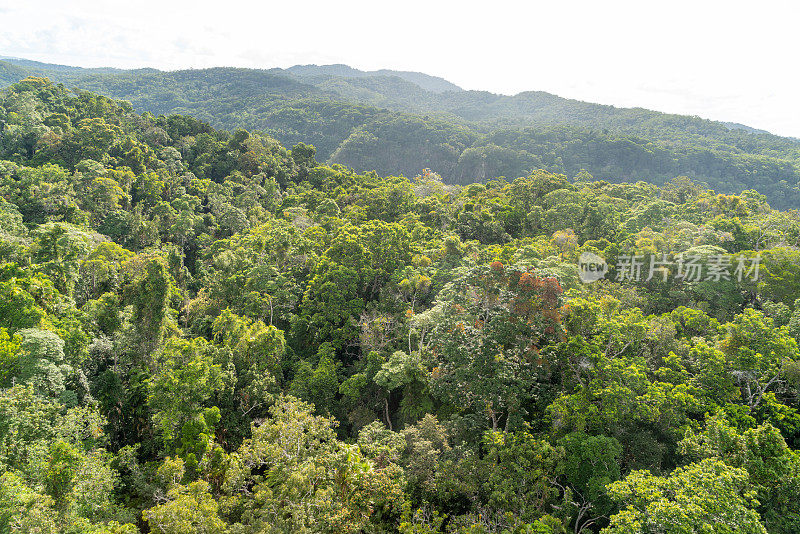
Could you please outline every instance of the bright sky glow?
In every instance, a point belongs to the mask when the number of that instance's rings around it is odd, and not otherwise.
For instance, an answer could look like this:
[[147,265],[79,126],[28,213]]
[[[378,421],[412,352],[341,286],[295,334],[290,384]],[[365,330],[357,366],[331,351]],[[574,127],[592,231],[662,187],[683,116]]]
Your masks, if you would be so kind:
[[543,90],[565,97],[626,107],[635,106],[745,124],[778,134],[800,137],[800,69],[797,55],[800,50],[800,2],[769,0],[758,2],[675,0],[671,2],[618,1],[438,2],[433,0],[396,2],[308,0],[304,2],[182,1],[0,0],[0,55],[79,66],[151,67],[170,69],[233,66],[267,68],[312,63],[343,63],[366,70],[384,68],[419,71],[445,78],[465,88],[512,94],[527,90]]

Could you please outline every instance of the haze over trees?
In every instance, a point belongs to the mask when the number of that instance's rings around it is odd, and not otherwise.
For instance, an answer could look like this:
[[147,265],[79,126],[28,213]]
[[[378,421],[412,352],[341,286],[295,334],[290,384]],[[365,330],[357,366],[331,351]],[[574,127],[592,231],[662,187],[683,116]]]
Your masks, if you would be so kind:
[[[569,154],[572,127],[483,133],[477,126],[324,100],[307,101],[307,108],[278,97],[273,111],[241,107],[242,116],[275,113],[298,123],[307,109],[339,110],[307,128],[332,128],[351,119],[350,143],[329,148],[377,164],[382,157],[421,166],[429,158],[467,157],[487,174],[451,180],[420,166],[410,178],[350,168],[319,154],[313,137],[287,147],[263,131],[223,130],[188,115],[140,113],[129,103],[30,76],[0,92],[0,532],[105,533],[578,533],[797,532],[800,527],[800,352],[800,218],[796,210],[777,210],[751,179],[735,194],[721,193],[664,167],[663,186],[641,180],[618,183],[594,177],[578,158],[561,172],[531,157],[525,143],[553,143],[553,153]],[[654,276],[627,280],[621,267],[628,256],[693,257],[707,266],[702,277]],[[729,159],[795,166],[791,140],[755,135],[749,155],[723,147],[698,149]],[[582,252],[602,256],[612,267],[604,280],[583,284],[578,264]],[[511,150],[526,162],[519,176],[484,163],[481,146],[503,162]],[[165,73],[95,73],[97,84],[166,78]],[[425,158],[408,144],[399,125],[436,132],[425,138]],[[159,97],[142,89],[143,100],[182,93],[176,73]],[[592,160],[622,161],[598,141]],[[729,277],[708,275],[713,262],[729,264]],[[362,109],[376,135],[347,114]],[[231,106],[222,92],[208,106]],[[737,278],[737,264],[760,267]],[[731,145],[748,134],[729,131]],[[291,88],[301,82],[274,75]],[[231,92],[248,87],[232,81]]]

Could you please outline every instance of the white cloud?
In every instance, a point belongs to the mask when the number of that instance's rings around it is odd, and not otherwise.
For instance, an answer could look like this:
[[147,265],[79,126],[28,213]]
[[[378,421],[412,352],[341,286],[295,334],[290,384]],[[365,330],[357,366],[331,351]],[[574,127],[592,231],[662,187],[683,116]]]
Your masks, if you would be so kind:
[[168,69],[227,65],[262,68],[283,67],[298,63],[344,63],[364,69],[391,68],[420,71],[444,77],[464,87],[512,94],[526,90],[543,90],[563,96],[622,106],[636,106],[741,123],[800,138],[800,107],[795,98],[800,92],[800,75],[796,66],[796,23],[800,18],[800,6],[788,0],[751,3],[676,0],[666,3],[631,1],[496,2],[475,4],[413,0],[403,3],[307,1],[301,4],[285,2],[254,3],[237,0],[209,3],[185,0],[124,2],[34,0],[24,3],[0,0],[0,54],[82,66],[153,67]]

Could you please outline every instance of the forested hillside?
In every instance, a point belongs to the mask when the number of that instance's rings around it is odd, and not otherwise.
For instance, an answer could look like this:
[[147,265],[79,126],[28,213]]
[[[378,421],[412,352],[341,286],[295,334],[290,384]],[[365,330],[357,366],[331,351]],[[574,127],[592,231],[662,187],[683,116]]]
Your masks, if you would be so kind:
[[360,172],[413,176],[426,167],[440,174],[445,183],[467,184],[504,175],[509,181],[538,169],[573,175],[583,168],[598,178],[613,182],[643,180],[660,185],[682,174],[727,194],[754,188],[766,195],[773,206],[786,209],[800,206],[800,142],[730,124],[639,109],[625,109],[570,100],[541,92],[527,92],[511,96],[463,90],[441,79],[417,73],[388,71],[362,72],[343,65],[307,66],[266,70],[223,68],[166,72],[155,70],[80,69],[20,60],[0,61],[0,83],[11,84],[29,75],[46,76],[57,82],[130,101],[137,112],[188,114],[224,129],[242,128],[264,132],[288,147],[300,142],[315,144],[318,161],[344,164]]
[[[559,533],[798,532],[800,528],[800,248],[800,214],[776,209],[755,189],[728,196],[681,177],[659,185],[600,181],[584,171],[564,175],[536,169],[522,177],[451,186],[427,169],[410,179],[318,163],[313,145],[298,143],[289,150],[264,133],[218,130],[192,116],[138,114],[130,104],[29,77],[0,94],[0,532],[95,533]],[[474,130],[443,124],[427,144],[431,157],[444,157],[445,146],[473,150]],[[374,119],[389,132],[360,142],[366,159],[390,146],[393,115],[384,111]],[[567,135],[557,128],[549,134],[492,134],[492,139],[522,152],[537,135]],[[402,118],[421,130],[439,122]],[[420,157],[401,147],[386,157]],[[609,267],[605,277],[589,278],[604,261]]]

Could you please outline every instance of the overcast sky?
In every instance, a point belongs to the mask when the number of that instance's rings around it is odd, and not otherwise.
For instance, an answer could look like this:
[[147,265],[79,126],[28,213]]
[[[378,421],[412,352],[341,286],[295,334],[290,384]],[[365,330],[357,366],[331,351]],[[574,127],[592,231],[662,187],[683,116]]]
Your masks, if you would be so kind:
[[280,2],[132,0],[128,1],[0,0],[0,55],[80,66],[150,67],[169,69],[233,66],[267,68],[312,63],[343,63],[366,70],[385,68],[420,71],[445,78],[465,88],[512,94],[527,90],[542,90],[566,97],[621,106],[635,106],[745,124],[779,134],[800,137],[800,2],[764,0],[759,2],[715,1],[584,1],[510,2],[498,0],[481,3],[420,1],[379,2],[314,1]]

